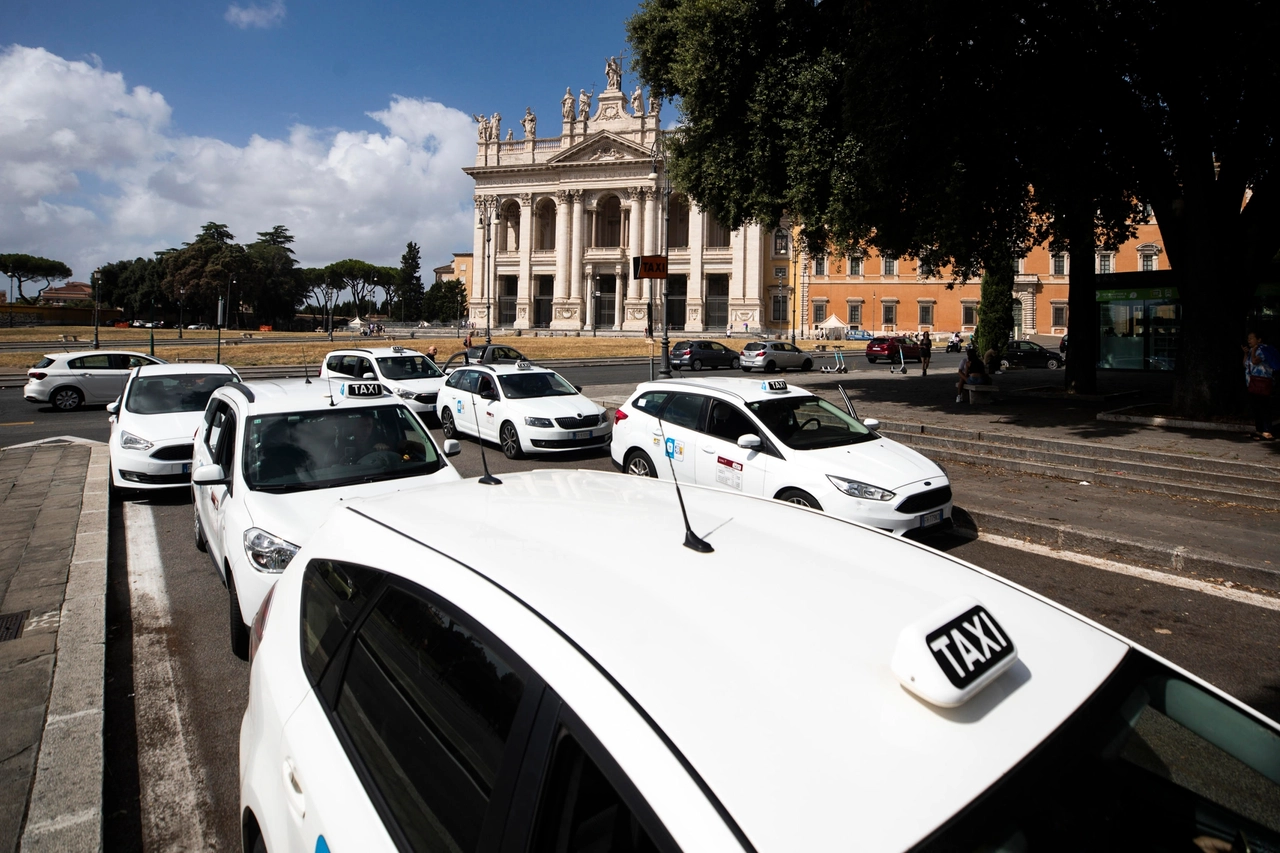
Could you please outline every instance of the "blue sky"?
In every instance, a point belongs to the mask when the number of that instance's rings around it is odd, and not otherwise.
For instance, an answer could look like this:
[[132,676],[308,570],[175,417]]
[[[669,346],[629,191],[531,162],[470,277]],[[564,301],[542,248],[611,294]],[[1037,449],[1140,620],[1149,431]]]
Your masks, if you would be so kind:
[[[625,51],[625,21],[636,10],[636,0],[547,4],[401,2],[365,4],[268,0],[229,2],[8,2],[0,10],[0,252],[24,252],[63,259],[83,281],[96,264],[142,255],[190,240],[206,220],[223,221],[242,242],[280,223],[294,231],[299,260],[310,267],[353,256],[394,266],[409,239],[420,243],[427,269],[470,247],[471,183],[458,169],[475,158],[473,113],[502,113],[504,126],[514,127],[528,105],[539,115],[542,136],[558,132],[559,99],[567,87],[603,90],[605,58]],[[628,91],[638,81],[624,74]]]

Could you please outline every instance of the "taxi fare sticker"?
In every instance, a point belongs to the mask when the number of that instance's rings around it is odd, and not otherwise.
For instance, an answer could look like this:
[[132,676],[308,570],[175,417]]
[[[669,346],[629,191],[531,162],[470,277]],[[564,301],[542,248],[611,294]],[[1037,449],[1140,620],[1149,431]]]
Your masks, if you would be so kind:
[[684,443],[673,438],[665,438],[666,456],[681,463],[684,459],[684,454],[685,448]]
[[742,490],[742,464],[721,456],[717,458],[716,480],[717,484],[738,490]]
[[964,689],[1013,653],[1013,646],[995,620],[980,606],[976,606],[926,635],[926,642],[936,661],[953,686]]

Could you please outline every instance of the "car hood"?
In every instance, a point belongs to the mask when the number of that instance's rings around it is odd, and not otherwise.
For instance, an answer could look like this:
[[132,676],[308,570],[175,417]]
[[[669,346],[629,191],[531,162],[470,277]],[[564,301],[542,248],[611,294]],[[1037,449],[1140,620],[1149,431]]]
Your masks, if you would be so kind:
[[310,491],[279,493],[248,491],[245,501],[251,524],[300,546],[317,527],[318,519],[324,518],[334,507],[348,500],[385,495],[430,484],[456,481],[461,478],[453,467],[445,467],[429,475],[399,478]]
[[845,477],[890,490],[897,490],[907,485],[927,479],[935,481],[934,486],[947,482],[946,475],[936,463],[914,450],[892,440],[881,438],[847,446],[813,450],[785,450],[787,457],[803,464],[820,473]]
[[522,399],[508,401],[511,407],[527,413],[555,418],[564,417],[603,415],[604,410],[583,395],[557,397],[544,397],[533,399]]
[[436,377],[410,380],[386,380],[382,383],[389,388],[403,388],[416,393],[423,393],[438,392],[443,385],[446,377],[440,376]]
[[116,424],[117,428],[126,430],[132,434],[153,442],[176,440],[192,440],[203,419],[204,411],[145,415],[126,412],[122,412]]

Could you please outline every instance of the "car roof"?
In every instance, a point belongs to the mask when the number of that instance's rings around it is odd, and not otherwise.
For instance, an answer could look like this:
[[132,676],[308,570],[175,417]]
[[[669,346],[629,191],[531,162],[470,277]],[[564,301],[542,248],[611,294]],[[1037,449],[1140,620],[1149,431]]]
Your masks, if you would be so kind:
[[403,356],[425,356],[419,351],[407,348],[387,347],[380,347],[376,348],[351,348],[332,350],[325,355],[325,360],[334,355],[354,354],[370,356],[376,358]]
[[176,364],[167,363],[163,364],[150,364],[142,365],[135,369],[137,375],[157,376],[166,375],[195,374],[209,374],[224,373],[234,375],[238,375],[230,366],[211,363],[186,363]]
[[[682,496],[692,528],[716,549],[704,554],[686,548],[677,494],[670,483],[609,473],[558,469],[509,474],[495,487],[471,479],[352,503],[369,521],[335,513],[333,535],[323,538],[326,557],[366,562],[360,523],[381,540],[389,527],[427,547],[485,577],[567,637],[637,705],[687,761],[758,849],[830,849],[849,845],[849,827],[855,825],[859,850],[903,850],[930,833],[1008,772],[1098,688],[1130,646],[1077,616],[982,570],[920,545],[813,511],[719,490],[685,486]],[[902,688],[890,667],[896,645],[907,627],[962,596],[980,600],[1018,646],[1019,662],[962,706],[950,709],[930,705]],[[398,556],[376,566],[412,578],[417,561]],[[476,518],[499,519],[476,536]],[[485,623],[501,638],[504,625]]]
[[101,349],[97,350],[85,350],[64,352],[46,353],[45,357],[53,359],[62,358],[72,358],[90,355],[108,354],[109,355],[120,354],[134,356],[140,356],[161,361],[157,356],[151,356],[141,352],[122,350],[114,350]]
[[729,377],[707,377],[705,378],[680,378],[662,379],[641,383],[633,394],[633,398],[644,392],[661,388],[673,388],[694,392],[717,391],[737,397],[746,402],[789,397],[812,397],[813,393],[801,387],[786,383],[786,391],[768,390],[768,384],[786,380],[770,379],[756,379]]
[[499,376],[505,375],[535,373],[539,372],[546,373],[556,373],[552,369],[539,366],[527,361],[528,367],[521,367],[519,363],[502,363],[484,364],[472,363],[458,366],[454,371],[459,371],[467,369],[475,369],[492,373]]
[[[343,378],[305,380],[301,377],[296,379],[256,380],[250,385],[236,383],[216,389],[213,395],[235,400],[242,405],[247,403],[254,415],[309,411],[333,406],[349,408],[385,405],[399,401],[396,396],[387,392],[378,397],[358,398],[343,396],[342,389],[346,384],[373,385],[373,380],[355,380]],[[249,399],[237,386],[248,391],[253,399]]]

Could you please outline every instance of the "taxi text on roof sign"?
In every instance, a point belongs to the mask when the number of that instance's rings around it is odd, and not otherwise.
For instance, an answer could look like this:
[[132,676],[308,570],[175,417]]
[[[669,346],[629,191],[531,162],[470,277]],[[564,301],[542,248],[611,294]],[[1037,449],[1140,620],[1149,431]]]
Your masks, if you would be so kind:
[[372,382],[364,382],[360,383],[344,383],[339,386],[339,392],[341,396],[353,398],[364,398],[379,397],[384,395],[385,390],[380,383]]
[[788,391],[788,386],[785,380],[778,379],[776,380],[767,380],[761,383],[761,390],[768,392],[784,392]]
[[904,687],[932,704],[942,707],[956,707],[966,702],[1012,666],[1018,658],[1017,649],[1012,639],[983,605],[972,597],[961,597],[905,627],[899,636],[890,667]]

